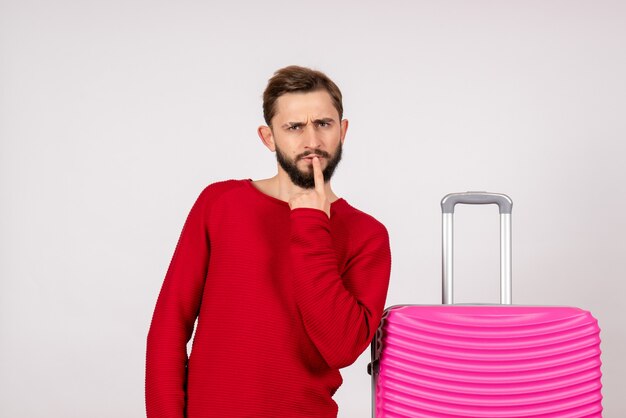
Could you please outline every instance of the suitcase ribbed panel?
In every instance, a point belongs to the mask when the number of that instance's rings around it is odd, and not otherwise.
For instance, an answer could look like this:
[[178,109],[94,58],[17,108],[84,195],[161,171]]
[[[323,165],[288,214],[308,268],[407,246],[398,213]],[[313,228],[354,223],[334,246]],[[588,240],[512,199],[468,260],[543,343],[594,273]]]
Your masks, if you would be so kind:
[[376,355],[379,361],[375,384],[375,406],[377,418],[425,417],[442,418],[464,417],[481,418],[537,417],[541,418],[602,417],[600,339],[597,321],[587,312],[576,308],[505,306],[458,306],[401,306],[387,309],[376,338]]

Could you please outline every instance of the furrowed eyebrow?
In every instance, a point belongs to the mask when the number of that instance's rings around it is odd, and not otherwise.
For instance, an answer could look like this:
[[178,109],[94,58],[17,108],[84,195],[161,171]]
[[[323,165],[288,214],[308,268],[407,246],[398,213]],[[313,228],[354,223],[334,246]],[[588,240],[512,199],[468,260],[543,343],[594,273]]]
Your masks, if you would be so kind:
[[334,119],[332,118],[322,118],[314,120],[313,119],[313,123],[316,124],[322,123],[326,123],[326,124],[334,122]]
[[284,128],[301,127],[306,125],[305,123],[301,122],[288,122],[283,125],[283,129]]

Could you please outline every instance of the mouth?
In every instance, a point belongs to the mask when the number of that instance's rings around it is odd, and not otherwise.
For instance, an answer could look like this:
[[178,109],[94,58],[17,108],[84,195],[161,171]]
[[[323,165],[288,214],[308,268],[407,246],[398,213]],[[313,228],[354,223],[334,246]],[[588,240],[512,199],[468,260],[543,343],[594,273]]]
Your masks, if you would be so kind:
[[325,158],[325,157],[320,156],[318,155],[314,155],[316,156],[312,156],[302,157],[300,160],[304,161],[307,166],[308,167],[312,166],[313,158],[317,157],[318,158],[320,163],[322,163]]
[[298,158],[298,162],[300,160],[306,160],[309,162],[310,162],[316,157],[320,159],[320,161],[329,157],[330,156],[325,155],[321,155],[316,153],[309,153],[311,154],[306,154],[302,155]]

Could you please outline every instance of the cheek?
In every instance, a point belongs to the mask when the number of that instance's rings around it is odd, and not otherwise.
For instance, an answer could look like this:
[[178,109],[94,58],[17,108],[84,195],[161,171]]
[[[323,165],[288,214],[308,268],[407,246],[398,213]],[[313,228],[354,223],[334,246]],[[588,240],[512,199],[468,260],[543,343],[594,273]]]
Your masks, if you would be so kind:
[[324,135],[324,141],[327,147],[331,149],[332,149],[336,148],[341,141],[341,136],[339,131],[334,131],[328,133]]
[[279,149],[282,154],[286,156],[292,157],[297,154],[298,146],[298,142],[296,138],[292,138],[286,137],[288,138],[281,138],[281,140],[275,142],[275,147]]

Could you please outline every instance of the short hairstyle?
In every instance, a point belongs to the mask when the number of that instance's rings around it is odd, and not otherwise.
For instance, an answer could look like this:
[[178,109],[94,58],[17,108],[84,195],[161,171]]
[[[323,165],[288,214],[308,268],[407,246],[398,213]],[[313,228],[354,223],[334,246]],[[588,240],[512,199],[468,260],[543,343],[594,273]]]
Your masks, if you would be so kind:
[[303,67],[293,65],[277,70],[269,81],[263,95],[263,113],[265,121],[271,127],[271,120],[275,116],[276,110],[275,102],[281,96],[287,93],[303,93],[324,90],[328,92],[339,115],[340,121],[343,116],[343,112],[342,95],[340,90],[334,82],[322,72]]

